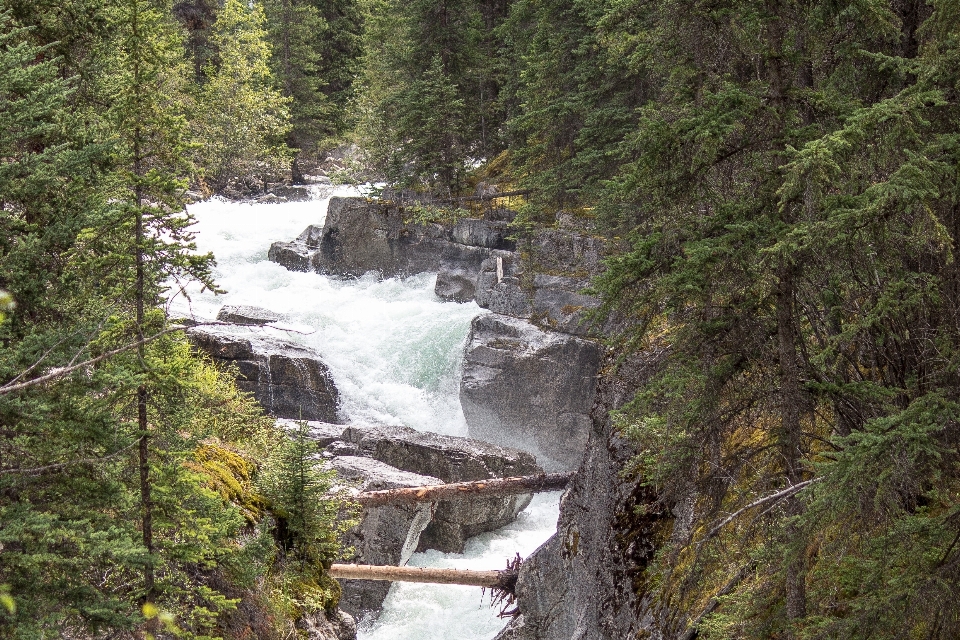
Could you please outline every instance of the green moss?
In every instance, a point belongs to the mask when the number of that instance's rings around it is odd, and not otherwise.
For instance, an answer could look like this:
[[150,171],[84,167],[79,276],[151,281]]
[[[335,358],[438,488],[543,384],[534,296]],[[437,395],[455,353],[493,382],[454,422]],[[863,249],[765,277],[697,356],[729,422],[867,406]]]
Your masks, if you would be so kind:
[[251,523],[261,520],[266,510],[267,500],[254,488],[253,476],[258,466],[251,460],[221,444],[205,443],[197,447],[194,453],[194,461],[186,465],[203,476],[207,487],[217,492],[225,500],[239,507],[247,521]]

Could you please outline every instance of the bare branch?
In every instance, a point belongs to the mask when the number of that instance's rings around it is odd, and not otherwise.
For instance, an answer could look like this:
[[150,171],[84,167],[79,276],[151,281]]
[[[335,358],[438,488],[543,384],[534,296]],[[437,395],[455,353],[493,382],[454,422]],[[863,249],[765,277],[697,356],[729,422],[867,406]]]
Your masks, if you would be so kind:
[[718,524],[702,539],[698,542],[698,548],[718,534],[722,528],[744,513],[752,509],[770,502],[784,499],[794,494],[805,487],[820,481],[823,478],[816,478],[792,485],[787,488],[775,493],[759,499],[747,505],[736,511],[723,520]]
[[[145,338],[104,353],[96,357],[77,364],[56,369],[45,375],[20,383],[14,383],[20,376],[0,387],[0,396],[16,392],[62,378],[76,371],[100,362],[114,356],[137,348],[168,334],[186,329],[187,327],[177,325]],[[227,323],[217,322],[201,323],[194,326],[213,325],[222,325]]]
[[24,469],[22,468],[0,469],[0,475],[15,475],[33,476],[58,470],[69,466],[99,463],[116,457],[132,448],[139,441],[134,441],[133,443],[109,455],[96,458],[90,458],[53,464],[37,467]]

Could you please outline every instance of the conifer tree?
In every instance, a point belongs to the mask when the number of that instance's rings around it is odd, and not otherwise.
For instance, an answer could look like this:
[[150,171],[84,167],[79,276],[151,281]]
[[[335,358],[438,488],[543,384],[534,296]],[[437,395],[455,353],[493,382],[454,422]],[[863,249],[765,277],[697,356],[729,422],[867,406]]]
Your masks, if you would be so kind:
[[464,187],[468,163],[482,158],[490,159],[504,149],[503,124],[506,112],[499,91],[504,82],[497,28],[505,17],[506,7],[494,2],[477,3],[471,0],[418,0],[414,2],[383,1],[370,4],[365,21],[365,52],[359,129],[368,158],[392,183],[431,189],[438,192],[455,193]]
[[299,422],[287,441],[277,446],[260,477],[260,487],[278,521],[275,533],[288,565],[303,578],[297,596],[304,601],[323,602],[328,606],[338,601],[340,590],[338,584],[326,574],[332,562],[341,555],[339,536],[356,522],[346,518],[340,518],[341,504],[331,493],[335,472],[322,470],[315,441],[310,438],[309,427],[306,422]]
[[930,10],[885,1],[843,8],[787,2],[701,6],[698,2],[640,3],[612,5],[600,31],[650,80],[651,93],[621,151],[625,161],[599,203],[612,232],[631,234],[631,248],[614,260],[600,282],[608,303],[635,320],[633,340],[662,342],[668,356],[659,375],[617,419],[641,446],[636,468],[661,498],[647,509],[679,516],[652,571],[662,628],[669,633],[717,637],[952,637],[958,626],[953,536],[943,525],[957,514],[942,492],[958,485],[948,444],[954,440],[956,326],[942,319],[954,296],[955,178],[955,105],[946,97],[954,77],[940,64],[954,57],[956,14],[940,4]]
[[285,96],[291,98],[290,107],[292,128],[288,138],[289,145],[307,156],[315,156],[320,149],[345,131],[348,116],[346,112],[352,92],[353,79],[359,54],[359,8],[354,0],[340,0],[336,2],[319,2],[315,0],[267,0],[263,6],[267,20],[269,40],[272,46],[271,70]]
[[269,65],[271,48],[266,39],[265,20],[262,6],[249,7],[240,0],[228,0],[220,10],[212,31],[211,40],[218,52],[217,64],[206,67],[207,82],[200,88],[197,109],[193,120],[195,136],[200,147],[197,160],[209,185],[215,190],[223,189],[230,181],[254,180],[247,188],[262,188],[264,181],[281,179],[287,172],[292,155],[285,142],[290,126],[289,101],[275,88]]

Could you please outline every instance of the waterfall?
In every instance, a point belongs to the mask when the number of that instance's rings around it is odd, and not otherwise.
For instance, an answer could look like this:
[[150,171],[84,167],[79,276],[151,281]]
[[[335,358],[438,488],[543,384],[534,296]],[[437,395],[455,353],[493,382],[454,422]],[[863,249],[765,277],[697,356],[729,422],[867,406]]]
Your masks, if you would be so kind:
[[[180,294],[169,301],[171,315],[212,319],[223,304],[256,305],[284,315],[285,323],[304,330],[296,333],[272,329],[245,329],[313,348],[321,353],[341,394],[341,415],[349,422],[399,423],[421,430],[453,435],[466,435],[466,426],[459,400],[459,379],[463,349],[473,317],[484,311],[476,305],[440,301],[434,293],[435,274],[380,281],[372,275],[346,281],[310,273],[291,272],[266,259],[272,241],[293,239],[310,224],[322,225],[330,195],[329,191],[309,202],[258,204],[236,203],[215,199],[192,205],[199,251],[212,251],[217,259],[217,281],[228,293],[220,296],[188,288],[189,300]],[[362,621],[360,640],[491,640],[504,625],[478,589],[469,587],[395,584],[377,621]],[[433,551],[412,554],[410,565],[487,569],[501,568],[518,552],[525,558],[555,531],[559,494],[540,494],[511,526],[469,540],[464,554],[445,554]],[[356,195],[355,191],[343,187],[335,195]]]

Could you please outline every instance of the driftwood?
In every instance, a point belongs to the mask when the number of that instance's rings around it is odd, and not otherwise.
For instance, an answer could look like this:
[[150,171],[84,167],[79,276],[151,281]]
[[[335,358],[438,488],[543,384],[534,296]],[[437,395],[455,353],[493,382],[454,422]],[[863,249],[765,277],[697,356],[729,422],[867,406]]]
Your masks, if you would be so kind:
[[454,569],[338,564],[333,564],[328,572],[331,577],[341,579],[352,579],[462,585],[486,587],[513,593],[518,575],[518,569],[509,569],[497,571],[481,571]]
[[360,493],[353,500],[365,507],[373,507],[394,504],[412,504],[416,503],[464,499],[472,497],[498,497],[563,489],[573,475],[555,473],[497,479],[375,491]]

